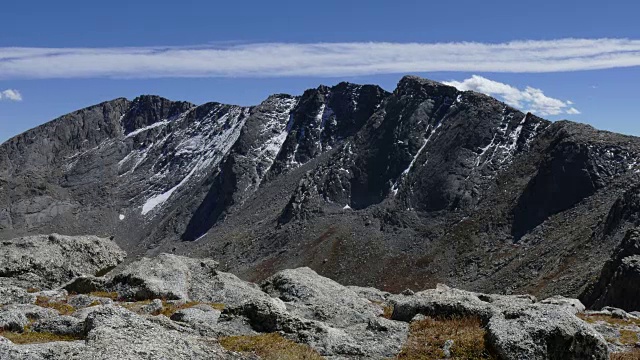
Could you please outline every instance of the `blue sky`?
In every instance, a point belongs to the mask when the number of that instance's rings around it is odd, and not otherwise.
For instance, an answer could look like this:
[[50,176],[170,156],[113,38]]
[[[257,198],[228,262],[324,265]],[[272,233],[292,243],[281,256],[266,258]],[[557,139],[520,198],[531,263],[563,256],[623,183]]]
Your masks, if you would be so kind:
[[591,2],[555,1],[520,2],[516,1],[332,1],[313,2],[287,1],[176,1],[25,1],[2,3],[0,43],[0,141],[71,111],[120,96],[132,98],[143,93],[199,103],[214,101],[247,105],[256,104],[272,93],[300,94],[307,88],[344,81],[378,84],[391,91],[402,75],[409,73],[441,81],[454,81],[457,86],[485,91],[553,120],[566,118],[591,124],[598,128],[639,135],[637,86],[640,82],[640,26],[636,25],[640,4],[628,1]]

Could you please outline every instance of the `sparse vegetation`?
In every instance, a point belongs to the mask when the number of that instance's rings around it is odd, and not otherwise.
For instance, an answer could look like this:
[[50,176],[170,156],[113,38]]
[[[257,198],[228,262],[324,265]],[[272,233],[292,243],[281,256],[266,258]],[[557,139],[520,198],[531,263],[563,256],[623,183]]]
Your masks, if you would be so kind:
[[468,360],[485,359],[494,359],[487,350],[485,345],[484,338],[485,332],[481,325],[480,319],[475,317],[465,317],[461,318],[441,319],[428,318],[420,321],[416,321],[411,324],[409,337],[396,359],[405,359],[426,360],[444,358],[443,346],[447,340],[453,340],[453,345],[450,349],[452,359]]
[[634,349],[628,352],[624,352],[612,353],[610,356],[610,360],[639,360],[640,358],[640,349]]
[[602,321],[612,325],[640,325],[640,319],[627,319],[615,318],[609,315],[599,314],[586,314],[582,313],[577,315],[581,319],[589,323],[595,323],[599,321]]
[[324,358],[310,347],[306,345],[299,344],[287,339],[276,333],[270,333],[268,334],[224,337],[220,339],[220,344],[225,348],[230,351],[254,353],[264,360],[320,360]]
[[163,300],[163,310],[158,313],[166,316],[170,317],[176,312],[180,310],[189,308],[194,306],[203,304],[208,305],[220,311],[224,310],[225,305],[220,303],[204,303],[195,301],[191,302],[187,302],[183,304],[179,304],[169,303]]
[[2,336],[6,338],[15,344],[21,344],[42,343],[60,341],[69,341],[80,340],[81,338],[77,336],[69,335],[62,335],[46,332],[36,332],[28,330],[22,333],[18,332],[0,332],[0,336]]
[[95,297],[108,298],[115,301],[116,300],[118,299],[118,293],[116,292],[95,291],[94,291],[87,294],[87,295]]
[[631,330],[625,329],[620,329],[619,332],[620,332],[620,336],[619,340],[621,344],[626,345],[632,345],[637,343],[638,341],[638,337],[636,332]]
[[391,319],[393,314],[394,309],[393,305],[389,304],[388,304],[383,307],[383,317],[389,319]]
[[41,307],[50,308],[58,311],[60,315],[68,315],[73,313],[77,310],[74,307],[66,303],[66,300],[52,300],[45,296],[37,296],[35,304]]
[[27,292],[30,293],[35,293],[40,291],[40,289],[33,287],[31,287],[27,289]]

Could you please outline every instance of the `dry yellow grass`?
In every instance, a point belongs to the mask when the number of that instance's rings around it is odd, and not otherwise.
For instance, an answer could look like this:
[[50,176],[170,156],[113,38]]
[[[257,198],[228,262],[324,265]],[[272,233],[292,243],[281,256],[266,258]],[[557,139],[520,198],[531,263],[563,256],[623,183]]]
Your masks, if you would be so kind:
[[620,336],[619,340],[621,344],[626,345],[633,345],[637,343],[638,341],[638,337],[636,332],[631,330],[621,329],[620,331],[619,329],[620,335]]
[[87,295],[91,296],[104,298],[108,298],[112,300],[117,300],[118,298],[118,293],[116,292],[95,291],[94,291],[87,294]]
[[632,351],[628,352],[612,353],[610,356],[610,360],[639,360],[640,358],[640,349],[633,349]]
[[194,306],[203,304],[208,305],[220,311],[224,310],[225,305],[220,303],[204,303],[195,301],[191,302],[187,302],[183,304],[176,304],[168,303],[163,301],[163,310],[158,313],[162,314],[168,317],[170,317],[176,312],[180,310],[189,308]]
[[78,340],[81,338],[76,336],[70,335],[62,335],[45,332],[40,332],[26,331],[21,333],[17,332],[0,332],[0,336],[2,336],[6,338],[15,344],[21,344],[42,343],[60,341],[71,341]]
[[640,319],[630,319],[626,320],[626,319],[615,318],[611,316],[607,315],[593,314],[594,315],[586,314],[577,314],[578,317],[587,322],[591,323],[595,323],[601,321],[614,325],[627,325],[631,324],[640,325]]
[[41,307],[50,308],[58,311],[60,315],[68,315],[73,313],[77,310],[74,307],[68,304],[64,300],[60,301],[53,301],[47,297],[43,296],[37,296],[35,304]]
[[[220,311],[224,310],[225,305],[220,303],[206,303],[194,301],[181,304],[172,303],[162,299],[163,309],[153,314],[155,315],[159,315],[161,314],[170,317],[176,312],[180,310],[189,308],[198,305],[203,304],[208,305]],[[154,300],[144,300],[142,301],[126,303],[122,303],[121,306],[135,312],[139,310],[142,306],[150,304]]]
[[390,305],[385,305],[383,308],[383,317],[389,319],[391,319],[393,314],[394,309],[393,305],[392,305],[388,304]]
[[464,359],[468,360],[485,359],[495,359],[489,353],[486,348],[484,338],[485,332],[481,325],[480,319],[472,317],[466,317],[462,318],[442,319],[427,318],[424,320],[413,322],[410,327],[410,334],[397,359],[427,360],[444,358],[443,346],[447,340],[453,340],[454,343],[450,350],[452,359]]
[[220,344],[228,350],[238,352],[249,352],[258,355],[261,359],[268,360],[320,360],[324,358],[310,347],[306,345],[299,344],[287,339],[276,333],[256,335],[224,337],[220,339]]

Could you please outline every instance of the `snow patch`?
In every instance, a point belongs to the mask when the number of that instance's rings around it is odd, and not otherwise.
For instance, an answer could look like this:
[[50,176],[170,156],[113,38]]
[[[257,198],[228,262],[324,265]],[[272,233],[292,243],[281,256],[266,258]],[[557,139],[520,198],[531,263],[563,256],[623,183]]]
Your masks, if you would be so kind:
[[157,122],[142,128],[133,131],[129,133],[124,137],[126,138],[130,138],[141,133],[149,130],[155,128],[167,125],[170,122],[167,120],[164,120]]
[[119,220],[124,220],[125,219],[125,215],[121,214],[119,214]]

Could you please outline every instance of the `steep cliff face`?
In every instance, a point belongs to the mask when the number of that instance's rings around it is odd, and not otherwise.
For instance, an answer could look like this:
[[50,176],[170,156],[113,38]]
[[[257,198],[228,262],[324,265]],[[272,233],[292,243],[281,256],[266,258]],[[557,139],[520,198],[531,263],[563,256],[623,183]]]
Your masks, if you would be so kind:
[[310,89],[300,96],[274,95],[255,107],[244,107],[215,103],[196,105],[146,95],[132,100],[118,99],[72,113],[15,137],[0,146],[0,237],[51,232],[78,234],[114,235],[117,242],[131,253],[152,255],[162,251],[208,255],[220,260],[223,267],[257,280],[279,269],[307,266],[343,282],[398,290],[431,286],[438,282],[481,291],[579,294],[592,284],[630,227],[638,224],[633,198],[640,171],[640,140],[569,122],[550,122],[512,108],[492,98],[408,75],[391,94],[374,85],[341,84]]

